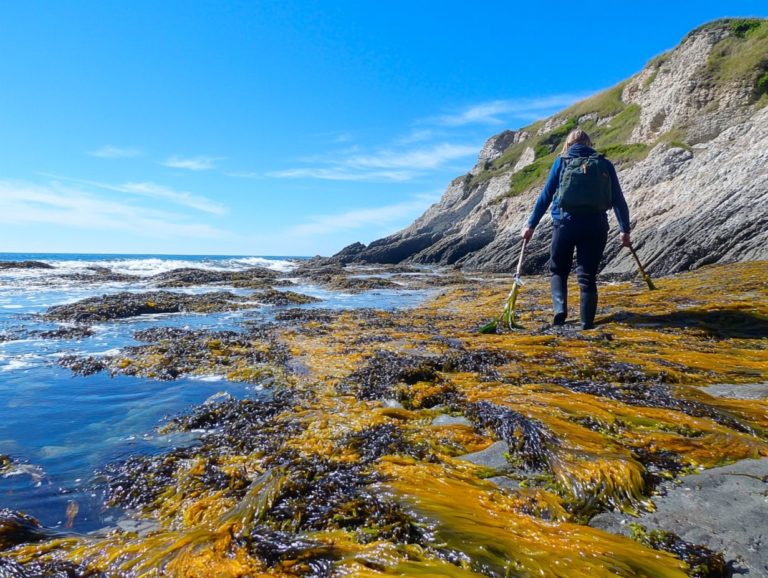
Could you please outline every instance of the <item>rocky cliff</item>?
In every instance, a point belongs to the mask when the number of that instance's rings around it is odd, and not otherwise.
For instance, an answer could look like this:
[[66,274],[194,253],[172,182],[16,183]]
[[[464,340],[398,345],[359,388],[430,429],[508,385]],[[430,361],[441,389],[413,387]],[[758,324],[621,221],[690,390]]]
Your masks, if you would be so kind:
[[[675,49],[653,59],[636,75],[614,87],[577,104],[553,116],[516,131],[506,131],[488,139],[473,170],[451,182],[441,199],[406,229],[366,246],[356,242],[331,258],[337,262],[424,263],[460,265],[466,268],[505,271],[512,269],[520,246],[519,235],[566,134],[578,125],[591,134],[597,148],[614,161],[631,210],[633,242],[653,274],[670,273],[719,262],[768,259],[768,50],[768,19],[714,21],[689,33]],[[528,271],[542,270],[547,263],[550,221],[546,216],[533,238],[525,265]],[[604,272],[622,274],[635,270],[630,255],[611,241],[605,255]]]

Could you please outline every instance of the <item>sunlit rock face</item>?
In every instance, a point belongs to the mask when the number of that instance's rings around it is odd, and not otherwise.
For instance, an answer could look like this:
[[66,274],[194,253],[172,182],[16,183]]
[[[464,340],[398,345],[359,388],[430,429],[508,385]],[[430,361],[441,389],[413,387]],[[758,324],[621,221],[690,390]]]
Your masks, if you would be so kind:
[[[337,262],[425,263],[454,264],[477,270],[508,271],[514,268],[520,242],[519,232],[526,222],[541,186],[567,132],[578,125],[592,135],[598,149],[614,161],[632,214],[632,238],[652,273],[660,274],[686,270],[713,263],[768,259],[768,211],[755,209],[765,206],[768,187],[765,170],[768,159],[768,75],[763,55],[768,54],[768,20],[728,20],[713,23],[690,33],[674,50],[654,58],[642,71],[619,85],[519,131],[506,131],[488,139],[473,170],[451,182],[441,200],[403,231],[365,246],[358,244],[334,257]],[[546,267],[550,220],[546,216],[528,249],[527,271],[542,271]],[[626,274],[633,270],[633,259],[615,243],[609,243],[604,264],[605,273]]]

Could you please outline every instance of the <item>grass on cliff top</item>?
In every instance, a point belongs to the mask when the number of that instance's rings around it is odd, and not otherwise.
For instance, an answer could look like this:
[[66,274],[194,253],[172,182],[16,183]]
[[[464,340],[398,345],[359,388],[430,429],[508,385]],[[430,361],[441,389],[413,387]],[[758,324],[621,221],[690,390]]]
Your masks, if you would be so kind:
[[[768,20],[749,20],[731,24],[732,33],[715,45],[710,54],[707,65],[710,72],[715,80],[724,83],[742,80],[754,75],[761,79],[768,71]],[[762,89],[768,88],[764,81]]]
[[734,20],[720,23],[721,27],[727,25],[730,31],[729,35],[714,46],[710,54],[707,65],[707,76],[717,84],[728,84],[736,82],[749,81],[754,82],[754,100],[760,99],[763,95],[768,94],[768,19],[746,19],[744,20]]
[[[539,121],[521,130],[531,133],[531,137],[510,147],[483,171],[465,182],[468,187],[473,187],[508,172],[519,160],[529,146],[535,152],[535,161],[512,175],[508,193],[496,200],[518,195],[533,187],[543,183],[565,137],[570,130],[579,126],[591,135],[596,148],[619,166],[633,163],[644,158],[653,146],[640,143],[627,144],[628,139],[639,120],[641,111],[638,105],[628,105],[622,101],[621,97],[626,81],[571,106],[554,117],[563,121],[559,127],[542,135],[536,135],[545,122]],[[687,37],[706,29],[726,28],[729,34],[715,46],[710,54],[706,78],[718,85],[745,81],[754,83],[754,101],[760,106],[768,105],[768,19],[746,19],[721,19],[704,25],[691,32]],[[648,65],[658,70],[669,57],[671,50],[652,59]],[[675,145],[689,148],[682,138],[675,138]],[[594,114],[595,118],[579,123],[580,119]],[[650,85],[655,77],[655,72],[645,83]],[[608,118],[612,119],[602,125],[596,121]],[[660,138],[658,142],[669,142],[669,136]]]
[[[532,134],[529,138],[510,147],[485,170],[466,181],[466,186],[473,187],[509,171],[519,160],[529,147],[534,151],[534,162],[511,175],[508,193],[498,199],[517,195],[544,181],[568,133],[579,126],[591,134],[596,149],[610,157],[617,165],[642,159],[650,148],[644,145],[625,145],[639,120],[641,108],[636,104],[628,105],[622,101],[621,97],[626,81],[611,88],[573,105],[555,117],[561,120],[560,126],[543,134],[536,134],[545,123],[539,121],[521,130]],[[588,115],[595,116],[580,123]],[[606,119],[611,119],[607,122],[597,123]]]

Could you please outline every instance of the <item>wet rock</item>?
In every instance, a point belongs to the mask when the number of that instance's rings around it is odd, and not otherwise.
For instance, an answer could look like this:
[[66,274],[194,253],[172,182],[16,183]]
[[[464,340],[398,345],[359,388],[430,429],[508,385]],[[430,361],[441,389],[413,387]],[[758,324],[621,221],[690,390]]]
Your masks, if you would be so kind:
[[746,460],[727,466],[715,468],[679,478],[678,484],[668,484],[664,495],[654,498],[657,511],[642,514],[638,519],[614,512],[598,514],[589,524],[607,531],[630,535],[634,524],[640,524],[650,530],[660,530],[672,532],[687,542],[704,545],[711,550],[723,552],[734,574],[768,576],[768,542],[765,535],[768,524],[768,504],[765,498],[768,487],[768,459]]
[[96,284],[113,282],[128,283],[145,280],[140,276],[114,272],[110,269],[104,267],[94,266],[86,268],[90,273],[75,273],[62,275],[56,278],[62,280],[72,281],[84,284]]
[[277,281],[279,275],[276,271],[261,267],[256,267],[242,271],[217,271],[193,268],[180,268],[155,275],[149,279],[159,287],[168,288],[207,285],[226,285],[251,288],[264,288],[269,287],[281,283]]
[[45,319],[57,321],[73,321],[79,323],[89,323],[128,318],[149,314],[192,312],[197,313],[208,313],[230,311],[255,307],[251,297],[238,296],[228,292],[219,292],[194,295],[166,292],[133,293],[123,292],[114,294],[90,298],[73,303],[49,308],[43,316]]
[[509,490],[518,490],[522,488],[521,481],[512,478],[504,475],[500,476],[494,476],[486,479],[501,488]]
[[30,516],[4,508],[0,510],[0,550],[4,550],[19,544],[40,542],[60,534],[41,525],[39,521]]
[[303,304],[314,303],[321,301],[320,299],[311,296],[290,291],[280,291],[273,289],[259,292],[253,294],[252,298],[260,303],[278,306],[283,306]]
[[457,457],[459,459],[465,461],[497,471],[505,471],[512,468],[508,459],[510,451],[510,447],[508,443],[504,441],[498,441],[491,444],[487,449]]
[[378,273],[388,273],[386,269],[367,270],[363,272],[344,267],[334,263],[325,261],[321,265],[313,264],[303,264],[292,273],[314,284],[316,284],[332,290],[350,292],[354,293],[380,289],[402,289],[403,285],[390,279],[375,275],[374,271]]
[[13,331],[5,331],[0,334],[0,343],[22,339],[28,334],[25,331],[15,330]]
[[498,438],[506,444],[509,455],[519,461],[521,465],[531,469],[539,469],[545,467],[551,458],[553,449],[558,445],[557,438],[539,421],[525,416],[509,408],[488,402],[479,402],[468,405],[465,411],[466,415],[475,425],[477,429],[490,431]]
[[7,455],[0,454],[0,477],[7,478],[19,476],[28,476],[31,482],[36,486],[41,486],[43,482],[47,477],[45,470],[41,466],[28,463],[18,459],[15,459]]
[[82,376],[89,376],[104,371],[107,367],[103,359],[90,356],[85,356],[67,355],[58,359],[58,365],[71,370],[75,375]]
[[259,527],[249,531],[248,550],[271,567],[289,568],[293,565],[300,565],[305,570],[301,574],[308,577],[323,577],[332,575],[333,561],[343,556],[334,545],[314,540],[288,532],[272,530],[268,528]]
[[52,265],[43,262],[27,260],[28,261],[0,261],[0,270],[5,269],[55,269]]
[[437,416],[432,420],[431,424],[434,426],[450,426],[457,425],[472,426],[472,422],[467,418],[463,416],[455,416],[446,414],[442,414]]
[[124,518],[116,522],[117,527],[126,532],[136,533],[141,536],[145,536],[160,529],[160,525],[158,522],[151,520],[136,520],[129,518]]
[[61,327],[53,330],[43,331],[33,334],[43,339],[55,339],[78,340],[92,336],[94,332],[90,327],[84,326],[76,326],[72,327]]
[[313,308],[311,309],[297,308],[280,311],[275,314],[275,320],[282,322],[286,322],[300,324],[314,323],[325,324],[329,323],[338,317],[342,313],[338,310]]
[[702,390],[708,394],[717,397],[724,397],[736,399],[748,399],[755,400],[768,398],[768,382],[763,383],[745,384],[714,384],[707,386],[702,386]]
[[361,292],[382,289],[402,289],[402,285],[388,279],[377,277],[356,277],[334,276],[322,281],[321,284],[332,290],[351,292]]
[[107,575],[95,570],[90,569],[84,564],[79,565],[65,561],[32,561],[22,564],[11,559],[0,556],[0,577],[5,578],[107,578]]

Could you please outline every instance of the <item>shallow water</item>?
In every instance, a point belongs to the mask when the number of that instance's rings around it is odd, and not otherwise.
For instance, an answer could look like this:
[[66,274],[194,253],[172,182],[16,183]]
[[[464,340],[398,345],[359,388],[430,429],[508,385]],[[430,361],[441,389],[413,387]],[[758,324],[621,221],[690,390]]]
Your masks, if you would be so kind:
[[[138,453],[149,453],[194,442],[194,436],[180,437],[157,436],[156,429],[168,417],[178,414],[222,391],[237,397],[263,395],[256,385],[224,381],[220,375],[169,382],[131,377],[110,377],[106,372],[82,378],[55,364],[61,356],[71,354],[105,355],[134,342],[133,332],[155,326],[240,330],[242,321],[270,321],[278,308],[272,307],[211,315],[181,314],[154,315],[97,324],[91,337],[73,340],[41,339],[32,332],[65,326],[40,320],[34,316],[52,306],[119,291],[145,291],[154,289],[145,277],[184,266],[228,271],[263,265],[287,273],[296,263],[285,258],[56,255],[0,255],[0,260],[39,260],[54,265],[56,269],[20,269],[0,270],[0,454],[10,455],[18,464],[0,475],[0,506],[28,512],[47,525],[65,525],[68,503],[77,502],[79,510],[74,526],[75,531],[88,531],[112,524],[120,512],[104,511],[94,481],[94,472],[108,463]],[[329,291],[312,285],[296,285],[288,289],[323,299],[320,303],[304,306],[342,309],[368,307],[391,309],[417,305],[428,292],[383,290],[352,294]],[[87,285],[61,277],[73,273],[87,273],[93,265],[142,276],[130,282]],[[219,287],[196,287],[177,290],[192,293],[223,289]],[[231,290],[246,295],[249,290]]]

